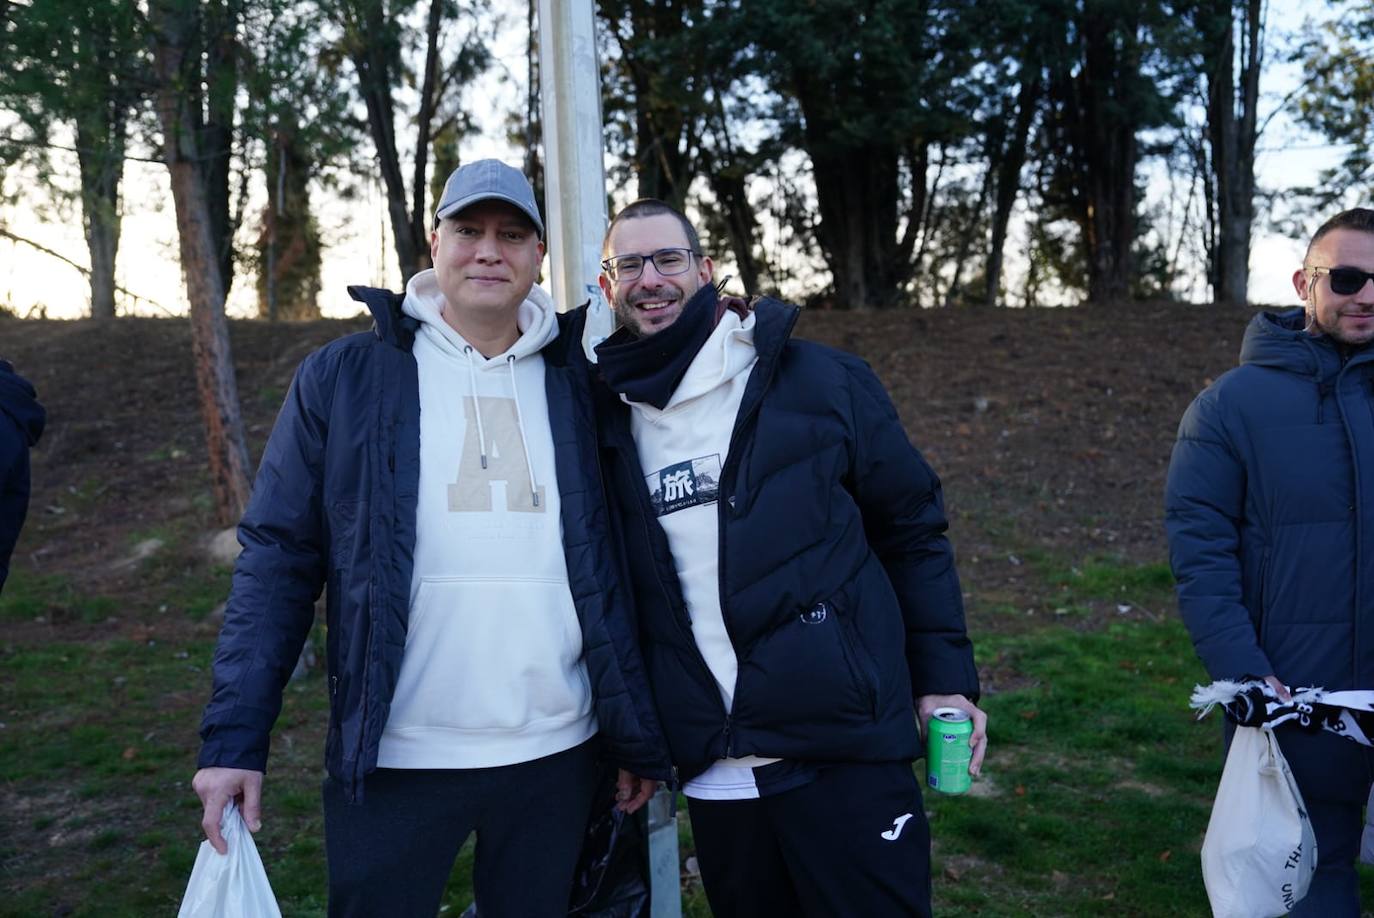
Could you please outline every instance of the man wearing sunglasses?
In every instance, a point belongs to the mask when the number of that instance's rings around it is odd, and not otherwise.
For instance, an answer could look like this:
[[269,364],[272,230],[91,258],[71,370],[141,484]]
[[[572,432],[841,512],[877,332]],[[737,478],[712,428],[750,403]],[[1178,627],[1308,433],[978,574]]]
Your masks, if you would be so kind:
[[[887,394],[868,366],[856,357],[790,337],[798,309],[764,297],[751,304],[716,293],[711,262],[687,218],[661,201],[641,200],[619,212],[606,234],[600,284],[622,327],[598,347],[603,469],[626,564],[647,671],[689,812],[705,890],[714,915],[896,916],[930,914],[929,831],[913,766],[921,747],[919,732],[939,706],[961,708],[974,720],[970,773],[977,774],[985,751],[985,714],[974,705],[979,690],[938,480],[904,433]],[[643,789],[633,776],[622,775],[624,797]]]
[[[1374,347],[1374,210],[1359,208],[1336,214],[1317,230],[1292,281],[1304,308],[1256,314],[1245,333],[1240,366],[1223,375],[1196,398],[1182,419],[1169,471],[1166,498],[1166,521],[1181,613],[1212,679],[1264,678],[1284,700],[1295,687],[1320,686],[1330,690],[1374,688]],[[1355,916],[1360,912],[1355,862],[1359,850],[1362,808],[1374,773],[1374,750],[1330,733],[1310,733],[1286,724],[1275,731],[1302,793],[1316,835],[1319,863],[1309,891],[1292,915]]]

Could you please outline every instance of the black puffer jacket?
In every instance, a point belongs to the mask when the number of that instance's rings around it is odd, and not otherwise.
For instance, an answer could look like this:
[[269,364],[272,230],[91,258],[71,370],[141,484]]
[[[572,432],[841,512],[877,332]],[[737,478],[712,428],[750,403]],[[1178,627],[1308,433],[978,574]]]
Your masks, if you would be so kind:
[[863,360],[813,343],[788,340],[799,310],[767,298],[756,303],[754,341],[759,358],[746,387],[721,475],[719,574],[723,617],[739,662],[733,712],[728,713],[695,641],[665,534],[653,513],[630,429],[629,411],[616,395],[599,385],[602,456],[634,597],[645,660],[674,763],[686,782],[719,758],[754,754],[814,762],[911,760],[918,756],[919,740],[912,706],[915,695],[958,693],[977,699],[978,681],[937,477],[911,444],[883,387]]
[[38,442],[45,424],[45,411],[37,401],[34,387],[26,380],[15,373],[10,363],[0,360],[0,590],[7,579],[10,559],[26,516],[30,492],[30,470],[29,449]]
[[1256,314],[1245,331],[1240,366],[1222,375],[1193,401],[1182,419],[1169,470],[1166,495],[1166,523],[1181,612],[1202,661],[1213,679],[1274,675],[1291,686],[1321,686],[1331,690],[1374,688],[1374,461],[1374,348],[1345,353],[1328,337],[1308,334],[1303,309]]

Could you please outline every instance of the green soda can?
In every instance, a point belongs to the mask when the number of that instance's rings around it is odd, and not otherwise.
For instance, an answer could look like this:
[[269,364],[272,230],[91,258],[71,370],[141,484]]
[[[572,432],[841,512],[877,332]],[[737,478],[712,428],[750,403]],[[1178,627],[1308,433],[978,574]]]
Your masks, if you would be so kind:
[[973,731],[971,717],[965,710],[951,707],[941,707],[934,711],[927,727],[927,782],[929,787],[945,794],[964,794],[971,788],[971,777],[968,770],[972,754],[969,739]]

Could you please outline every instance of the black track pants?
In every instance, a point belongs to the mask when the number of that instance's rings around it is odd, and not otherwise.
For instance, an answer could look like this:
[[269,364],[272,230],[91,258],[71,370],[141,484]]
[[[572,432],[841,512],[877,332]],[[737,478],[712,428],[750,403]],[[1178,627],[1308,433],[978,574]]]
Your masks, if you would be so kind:
[[689,812],[705,892],[715,918],[803,915],[828,918],[930,915],[930,839],[920,788],[909,762],[840,765],[823,768],[811,784],[761,799],[722,801],[689,800]]
[[477,832],[472,884],[481,918],[552,918],[566,915],[573,876],[595,788],[597,745],[595,740],[569,750],[526,763],[483,769],[441,770],[380,769],[367,776],[363,802],[346,804],[340,783],[326,778],[323,791],[331,918],[434,918],[458,851],[470,833]]

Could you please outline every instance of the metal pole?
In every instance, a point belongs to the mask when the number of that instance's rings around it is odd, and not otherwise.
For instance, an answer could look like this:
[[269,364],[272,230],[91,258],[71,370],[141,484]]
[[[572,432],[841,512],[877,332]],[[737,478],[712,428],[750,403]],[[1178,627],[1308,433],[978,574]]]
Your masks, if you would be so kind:
[[[597,283],[601,243],[607,222],[603,133],[593,0],[539,0],[540,89],[543,112],[546,199],[545,203],[554,301],[563,312],[590,301],[583,346],[590,360],[596,360],[592,348],[613,331],[613,317]],[[649,841],[650,918],[682,918],[677,829],[670,793],[661,789],[644,809]]]
[[545,154],[546,218],[552,266],[553,296],[558,309],[563,312],[590,301],[584,344],[590,359],[596,360],[590,348],[612,333],[612,316],[597,283],[601,241],[607,224],[603,134],[593,0],[539,0],[540,89],[543,112],[543,138]]

